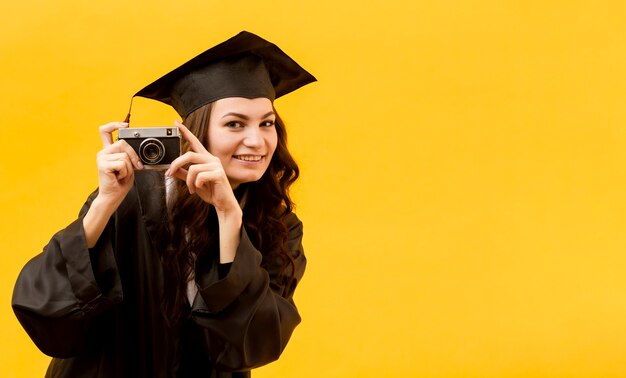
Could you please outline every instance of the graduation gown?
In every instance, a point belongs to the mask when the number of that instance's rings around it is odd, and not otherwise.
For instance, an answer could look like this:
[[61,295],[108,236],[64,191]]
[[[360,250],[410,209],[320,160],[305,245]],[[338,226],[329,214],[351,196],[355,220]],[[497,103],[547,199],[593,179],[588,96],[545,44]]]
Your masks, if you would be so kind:
[[249,370],[278,359],[300,318],[292,297],[296,284],[303,276],[306,262],[301,243],[303,225],[292,212],[284,217],[284,222],[289,231],[288,248],[294,259],[296,268],[294,284],[286,288],[278,266],[261,268],[262,255],[250,241],[243,226],[235,259],[225,276],[218,274],[218,261],[212,259],[209,266],[196,267],[196,281],[199,290],[180,327],[173,330],[166,326],[160,307],[163,277],[156,235],[164,213],[165,198],[162,173],[143,171],[136,174],[134,186],[109,222],[98,243],[88,250],[82,226],[82,220],[96,193],[91,195],[81,210],[79,218],[54,236],[41,253],[28,262],[19,275],[13,293],[12,306],[19,321],[40,350],[53,358],[47,372],[46,377],[249,377]]

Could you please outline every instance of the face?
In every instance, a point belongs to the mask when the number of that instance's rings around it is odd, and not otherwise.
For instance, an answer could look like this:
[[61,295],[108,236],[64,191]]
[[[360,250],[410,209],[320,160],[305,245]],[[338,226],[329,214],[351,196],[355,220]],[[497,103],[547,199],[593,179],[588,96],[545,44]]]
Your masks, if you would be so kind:
[[277,132],[275,126],[276,117],[271,101],[266,98],[249,99],[245,98],[234,97],[217,100],[212,106],[208,131],[208,151],[220,159],[223,167],[232,187],[236,188],[240,184],[259,180],[267,169],[277,145]]

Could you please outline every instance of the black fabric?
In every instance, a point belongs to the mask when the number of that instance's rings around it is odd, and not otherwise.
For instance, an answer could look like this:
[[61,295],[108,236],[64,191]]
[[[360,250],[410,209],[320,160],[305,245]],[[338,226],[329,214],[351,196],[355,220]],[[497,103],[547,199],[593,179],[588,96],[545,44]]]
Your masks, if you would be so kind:
[[[252,244],[243,227],[239,248],[232,264],[220,268],[218,263],[197,270],[206,273],[196,278],[199,290],[180,329],[173,330],[166,327],[160,307],[163,279],[158,246],[152,244],[157,235],[164,205],[162,173],[150,171],[136,173],[135,185],[110,221],[105,231],[94,248],[88,250],[82,227],[82,219],[95,195],[90,196],[78,219],[54,236],[42,252],[26,264],[19,276],[14,289],[12,304],[15,314],[29,335],[42,352],[53,357],[46,377],[249,377],[249,370],[277,359],[300,320],[290,289],[284,296],[279,295],[284,288],[279,266],[264,268],[260,266],[262,255]],[[302,223],[291,212],[283,219],[289,231],[289,249],[296,263],[295,277],[298,282],[304,273],[306,262],[301,243]]]
[[184,119],[193,111],[204,105],[223,98],[232,97],[258,98],[263,97],[273,100],[317,80],[313,76],[275,45],[249,32],[243,31],[237,35],[209,49],[150,84],[134,95],[157,100],[172,106]]

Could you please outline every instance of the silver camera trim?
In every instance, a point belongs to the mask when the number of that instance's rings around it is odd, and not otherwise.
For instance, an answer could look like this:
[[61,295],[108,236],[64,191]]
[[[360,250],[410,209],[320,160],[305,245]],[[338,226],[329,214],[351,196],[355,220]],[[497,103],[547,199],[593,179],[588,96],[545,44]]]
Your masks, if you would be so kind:
[[179,131],[177,127],[151,127],[147,128],[122,128],[118,129],[118,138],[123,138],[127,139],[134,138],[150,138],[167,137],[165,138],[174,137],[180,137]]

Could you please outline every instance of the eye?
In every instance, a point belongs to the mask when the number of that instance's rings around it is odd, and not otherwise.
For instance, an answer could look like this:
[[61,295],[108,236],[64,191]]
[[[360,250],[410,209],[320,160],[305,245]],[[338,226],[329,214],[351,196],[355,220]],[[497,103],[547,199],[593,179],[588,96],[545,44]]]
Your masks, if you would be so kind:
[[242,128],[243,126],[244,125],[240,122],[236,121],[230,121],[225,124],[226,127],[235,129],[236,128]]
[[267,120],[263,122],[262,122],[260,126],[263,127],[271,127],[275,125],[275,121],[273,120]]

